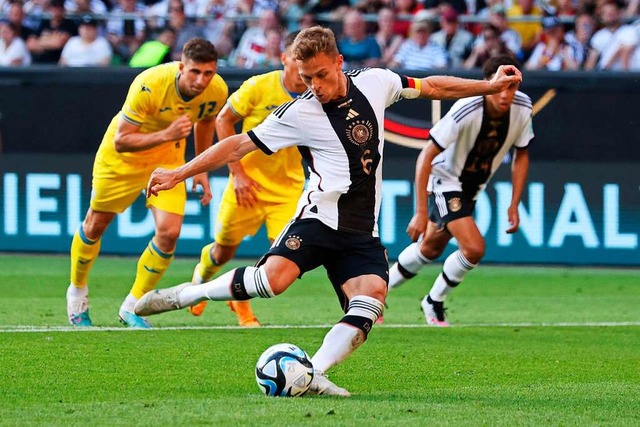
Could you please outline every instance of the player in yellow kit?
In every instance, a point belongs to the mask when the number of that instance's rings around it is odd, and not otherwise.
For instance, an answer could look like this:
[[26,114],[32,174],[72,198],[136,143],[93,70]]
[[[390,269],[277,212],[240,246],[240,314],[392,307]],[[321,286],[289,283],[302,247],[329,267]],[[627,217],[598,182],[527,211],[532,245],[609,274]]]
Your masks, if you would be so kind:
[[[74,326],[93,326],[90,318],[87,281],[90,270],[99,254],[101,237],[116,215],[130,206],[140,195],[154,169],[159,166],[174,168],[184,164],[186,138],[194,129],[195,153],[199,154],[211,145],[215,131],[215,118],[227,98],[228,88],[223,79],[217,75],[217,52],[213,44],[203,39],[191,39],[184,45],[181,61],[160,65],[144,71],[136,77],[131,85],[122,109],[112,120],[104,136],[95,158],[90,206],[82,225],[74,235],[71,247],[71,278],[67,293],[68,320]],[[153,289],[171,262],[182,224],[186,199],[186,187],[182,185],[169,192],[147,200],[147,207],[152,210],[155,222],[155,234],[138,261],[136,278],[129,294],[120,307],[119,316],[122,322],[130,327],[149,328],[149,322],[133,313],[135,302],[145,293]],[[212,198],[207,173],[194,176],[193,187],[202,186],[201,204],[207,205]]]
[[[217,219],[214,237],[215,241],[202,249],[200,261],[195,268],[192,281],[197,284],[208,281],[232,258],[243,239],[248,235],[254,235],[265,222],[268,239],[272,242],[294,215],[298,200],[303,190],[305,179],[299,151],[295,146],[268,156],[257,149],[238,162],[229,164],[230,178],[222,198]],[[285,40],[285,50],[281,57],[284,69],[252,77],[245,82],[236,92],[232,94],[216,119],[216,130],[220,140],[235,134],[234,125],[242,120],[242,132],[246,132],[258,125],[278,106],[293,99],[307,89],[299,76],[295,60],[291,57],[290,47],[297,33],[291,33]],[[237,315],[240,326],[260,326],[248,301],[230,301],[229,305]],[[206,300],[188,310],[197,317],[204,311]]]

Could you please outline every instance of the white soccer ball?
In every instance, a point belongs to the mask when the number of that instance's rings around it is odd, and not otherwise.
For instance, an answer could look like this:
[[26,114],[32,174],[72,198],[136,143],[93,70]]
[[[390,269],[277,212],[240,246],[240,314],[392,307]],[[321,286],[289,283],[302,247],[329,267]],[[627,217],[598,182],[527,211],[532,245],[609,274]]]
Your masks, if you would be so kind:
[[269,347],[258,359],[255,370],[255,376],[258,386],[266,396],[287,397],[300,396],[307,391],[313,378],[314,372],[313,366],[307,353],[295,345],[287,343],[281,343]]

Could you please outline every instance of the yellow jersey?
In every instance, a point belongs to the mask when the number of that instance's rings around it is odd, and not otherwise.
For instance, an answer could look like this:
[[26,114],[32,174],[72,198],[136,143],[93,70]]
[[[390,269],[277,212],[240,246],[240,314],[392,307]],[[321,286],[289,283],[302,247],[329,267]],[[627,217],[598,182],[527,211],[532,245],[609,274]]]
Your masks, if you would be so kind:
[[[520,34],[522,39],[522,45],[527,45],[532,43],[537,35],[542,29],[541,22],[510,22],[509,27]],[[507,10],[506,18],[531,17],[543,16],[543,12],[539,7],[535,6],[532,9],[531,13],[528,15],[524,15],[520,6],[516,4]]]
[[228,95],[228,88],[222,77],[216,74],[202,93],[190,99],[183,97],[178,90],[179,62],[172,62],[147,69],[138,75],[131,84],[125,101],[121,110],[111,121],[97,153],[102,156],[115,156],[125,160],[139,160],[146,163],[174,163],[179,160],[184,161],[185,139],[163,143],[147,150],[136,152],[119,153],[115,151],[114,139],[118,123],[121,117],[125,120],[139,126],[142,133],[152,133],[166,128],[174,121],[182,115],[187,114],[193,123],[216,116],[221,109]]
[[[305,177],[302,165],[302,159],[297,147],[291,147],[277,151],[269,157],[260,150],[253,151],[240,160],[241,165],[249,177],[261,185],[262,190],[258,195],[259,199],[267,202],[282,203],[299,197],[304,186]],[[283,71],[279,70],[252,77],[243,83],[240,88],[229,97],[227,103],[237,115],[243,118],[242,132],[247,132],[263,122],[270,113],[283,103],[290,101],[294,98],[283,85]]]

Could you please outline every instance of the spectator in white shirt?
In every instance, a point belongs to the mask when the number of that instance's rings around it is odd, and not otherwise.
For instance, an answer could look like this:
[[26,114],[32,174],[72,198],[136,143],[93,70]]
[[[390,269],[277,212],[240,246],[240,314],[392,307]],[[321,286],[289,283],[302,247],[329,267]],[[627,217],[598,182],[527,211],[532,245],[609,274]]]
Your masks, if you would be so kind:
[[411,24],[409,32],[410,38],[404,41],[394,59],[390,65],[393,68],[400,68],[412,70],[422,70],[442,68],[446,67],[447,63],[447,56],[446,52],[442,47],[435,44],[430,41],[430,37],[432,30],[432,26],[429,22],[417,21]]
[[98,35],[97,22],[92,16],[84,16],[81,20],[78,30],[79,36],[72,37],[64,46],[59,64],[69,66],[106,66],[110,64],[112,56],[112,50],[106,38]]
[[460,27],[459,23],[458,14],[453,7],[448,6],[443,9],[440,18],[440,22],[441,30],[434,33],[430,38],[433,43],[437,44],[447,51],[449,63],[450,67],[458,68],[462,67],[463,62],[470,54],[474,40],[474,36],[469,32]]
[[566,37],[564,27],[561,21],[554,16],[549,16],[542,19],[542,25],[544,32],[542,39],[535,47],[529,59],[526,64],[526,68],[532,70],[546,70],[550,71],[573,70],[578,70],[584,56],[581,45],[577,43],[574,39]]
[[[145,23],[142,18],[146,11],[144,4],[135,2],[137,0],[118,0],[118,5],[114,7],[111,11],[115,16],[107,21],[106,29],[107,31],[107,38],[111,45],[116,55],[120,58],[123,63],[126,63],[145,40]],[[124,18],[117,15],[125,13],[136,15],[136,18]]]
[[0,66],[26,66],[31,64],[31,57],[24,40],[17,36],[14,24],[3,19],[0,23]]
[[622,17],[623,5],[615,1],[610,0],[600,6],[600,19],[604,26],[594,34],[590,42],[591,46],[585,66],[585,69],[590,70],[595,69],[617,71],[633,69],[631,61],[639,46],[638,35],[632,25],[622,25]]

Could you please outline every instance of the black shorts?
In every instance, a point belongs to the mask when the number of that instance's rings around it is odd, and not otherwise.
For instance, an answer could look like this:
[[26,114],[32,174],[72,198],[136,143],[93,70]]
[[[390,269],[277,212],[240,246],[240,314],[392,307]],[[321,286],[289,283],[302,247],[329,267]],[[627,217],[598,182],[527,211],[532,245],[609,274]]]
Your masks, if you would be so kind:
[[301,272],[300,277],[306,272],[314,269],[320,266],[324,266],[344,311],[348,309],[348,301],[342,290],[341,286],[348,280],[363,275],[376,275],[380,277],[387,283],[389,279],[387,251],[378,237],[374,237],[368,234],[355,234],[334,230],[317,219],[303,219],[294,221],[287,226],[264,257],[257,264],[262,265],[270,255],[282,256],[292,261],[299,267]]
[[445,228],[448,223],[456,219],[472,216],[476,202],[462,192],[455,191],[449,192],[433,192],[429,194],[428,205],[429,220],[436,224],[438,230]]

